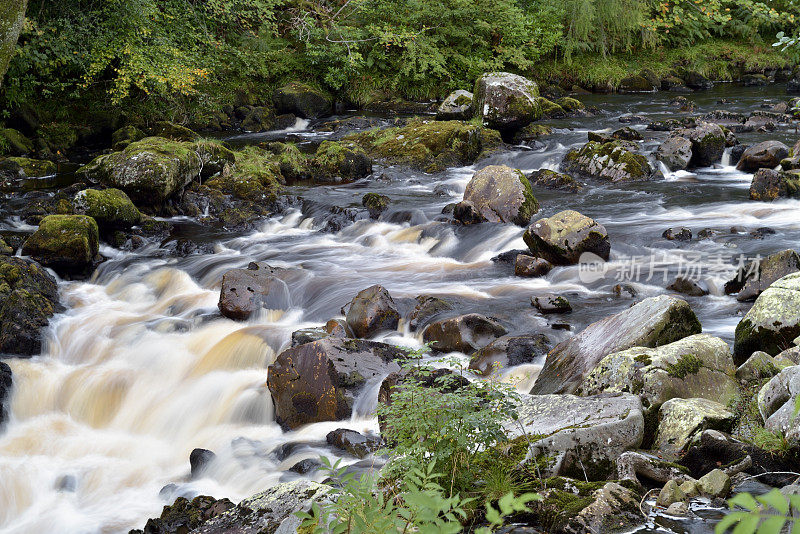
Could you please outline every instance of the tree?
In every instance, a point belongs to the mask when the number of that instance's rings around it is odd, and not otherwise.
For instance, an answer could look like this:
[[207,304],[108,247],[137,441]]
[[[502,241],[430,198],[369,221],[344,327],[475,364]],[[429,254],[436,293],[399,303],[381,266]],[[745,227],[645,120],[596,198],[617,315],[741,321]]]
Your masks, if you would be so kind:
[[28,0],[0,0],[0,86],[6,73],[9,63],[14,51],[24,20]]

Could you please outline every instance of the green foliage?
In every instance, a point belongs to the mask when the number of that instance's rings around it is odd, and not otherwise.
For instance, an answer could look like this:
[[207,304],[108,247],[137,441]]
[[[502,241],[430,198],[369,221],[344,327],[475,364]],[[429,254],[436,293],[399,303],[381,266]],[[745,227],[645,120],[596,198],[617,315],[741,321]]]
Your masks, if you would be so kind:
[[783,495],[779,489],[774,489],[768,493],[754,498],[750,493],[740,493],[728,501],[731,511],[715,526],[715,534],[724,534],[729,531],[739,534],[780,534],[785,526],[790,525],[792,534],[800,533],[800,521],[794,518],[795,514],[800,513],[800,495]]

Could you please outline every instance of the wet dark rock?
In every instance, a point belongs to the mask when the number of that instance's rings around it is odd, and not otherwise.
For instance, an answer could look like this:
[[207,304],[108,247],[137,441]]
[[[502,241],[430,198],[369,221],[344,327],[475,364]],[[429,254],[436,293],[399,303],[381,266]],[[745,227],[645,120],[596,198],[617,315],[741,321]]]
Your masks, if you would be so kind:
[[570,192],[578,192],[582,190],[585,184],[576,180],[571,176],[567,174],[558,172],[548,169],[540,169],[528,175],[529,182],[534,186],[541,187],[552,190],[556,190]]
[[0,430],[8,417],[8,413],[6,407],[6,402],[10,396],[13,382],[12,381],[12,372],[10,367],[4,362],[0,360]]
[[671,171],[681,170],[685,169],[689,166],[692,156],[692,144],[690,140],[684,137],[677,136],[673,136],[665,140],[658,148],[656,152],[656,159],[662,162]]
[[463,90],[456,90],[446,97],[437,110],[436,118],[439,120],[469,120],[472,116],[474,111],[473,106],[473,93]]
[[542,313],[546,314],[557,313],[570,313],[572,308],[569,302],[565,297],[558,295],[540,295],[531,298],[531,305],[538,309]]
[[192,478],[199,478],[205,469],[216,457],[215,453],[206,449],[197,448],[192,450],[189,457],[191,474]]
[[690,92],[691,90],[685,85],[685,81],[679,77],[673,76],[668,76],[661,79],[661,89],[663,90],[675,92]]
[[372,160],[361,146],[351,141],[343,140],[341,141],[325,141],[320,144],[311,162],[312,176],[317,183],[336,183],[351,182],[372,174]]
[[313,342],[327,337],[331,334],[323,328],[305,328],[293,332],[291,336],[291,346],[293,347],[307,343]]
[[656,121],[650,120],[647,124],[647,129],[654,131],[662,131],[671,132],[676,130],[696,128],[697,124],[697,120],[692,117],[685,117],[677,119],[674,118]]
[[755,73],[744,74],[741,80],[742,85],[747,87],[750,86],[764,86],[768,85],[769,81],[767,77],[763,74]]
[[704,296],[709,294],[709,291],[705,285],[696,281],[683,277],[677,277],[672,283],[667,286],[667,289],[690,296]]
[[710,123],[701,123],[693,129],[680,131],[678,135],[688,138],[692,144],[692,159],[690,163],[691,167],[703,167],[708,166],[720,160],[726,146],[726,137],[724,132],[718,125]]
[[290,303],[290,296],[288,286],[282,278],[286,277],[288,270],[272,267],[264,263],[251,262],[246,269],[232,269],[223,275],[218,306],[223,316],[236,320],[245,320],[261,308],[274,309],[287,309]]
[[643,139],[642,135],[636,130],[632,128],[628,127],[624,127],[614,131],[611,135],[611,139],[630,141],[638,141]]
[[657,90],[657,89],[651,81],[642,76],[631,76],[620,80],[618,92],[623,93],[632,93],[653,92]]
[[169,139],[176,141],[185,141],[190,142],[200,140],[200,135],[190,129],[172,122],[166,121],[157,121],[149,131],[151,136]]
[[460,202],[453,205],[452,213],[455,220],[464,225],[479,224],[486,221],[486,220],[480,212],[472,202],[467,200],[463,200]]
[[664,295],[647,299],[621,312],[591,324],[580,333],[557,345],[548,355],[543,368],[531,392],[533,394],[574,392],[586,375],[607,355],[636,346],[643,347],[653,347],[669,343],[700,332],[702,327],[694,313],[684,300]]
[[762,239],[770,235],[774,235],[777,233],[775,229],[768,227],[760,227],[750,232],[750,236],[756,239]]
[[788,249],[771,255],[757,261],[753,260],[747,265],[741,266],[735,277],[724,285],[725,294],[737,293],[737,300],[742,302],[755,300],[762,292],[774,282],[786,275],[800,271],[800,257],[794,250]]
[[523,364],[535,362],[544,358],[551,347],[549,338],[543,334],[529,334],[525,335],[504,335],[472,354],[469,368],[478,374],[487,375],[496,370],[512,367]]
[[619,297],[635,298],[639,293],[631,285],[627,284],[616,284],[612,289],[614,296]]
[[613,140],[612,136],[608,133],[601,131],[589,131],[587,134],[588,140],[601,143],[605,143],[610,142]]
[[362,198],[362,204],[369,212],[371,219],[378,219],[383,212],[389,207],[390,199],[388,196],[375,193],[367,193]]
[[348,429],[338,429],[327,433],[326,440],[328,444],[343,450],[359,458],[363,458],[374,452],[380,448],[382,444],[381,438],[373,435],[363,435],[359,432]]
[[364,340],[330,337],[291,348],[279,354],[274,363],[268,368],[267,383],[273,399],[277,421],[284,429],[294,429],[309,423],[341,420],[350,416],[355,395],[367,382],[400,370],[400,366],[394,361],[406,354],[404,350],[390,345]]
[[437,321],[427,326],[423,333],[423,342],[432,343],[432,348],[441,352],[451,352],[455,351],[469,354],[486,345],[495,339],[506,334],[506,330],[497,320],[473,313]]
[[164,507],[160,518],[152,518],[148,520],[142,532],[146,534],[180,534],[193,532],[207,521],[222,514],[227,511],[232,509],[236,506],[228,499],[215,499],[209,496],[198,496],[190,501],[183,497],[178,497],[173,504]]
[[645,115],[626,115],[619,117],[618,121],[622,123],[633,124],[649,124],[652,120],[651,118]]
[[516,261],[516,257],[520,254],[526,255],[530,255],[530,251],[526,249],[511,249],[513,250],[506,251],[492,258],[491,261],[495,263],[500,263],[509,264],[513,265]]
[[186,257],[201,254],[210,254],[214,253],[214,244],[206,242],[204,243],[199,243],[189,239],[182,238],[172,242],[174,245],[174,254],[179,257]]
[[729,152],[730,164],[737,164],[740,159],[742,155],[748,147],[747,145],[736,145],[731,147]]
[[[438,389],[444,393],[452,393],[470,385],[469,379],[449,369],[439,368],[428,372],[421,372],[415,369],[407,369],[389,374],[383,381],[379,389],[378,400],[380,404],[387,406],[391,405],[393,396],[403,390],[403,385],[407,382],[412,382],[421,387]],[[381,425],[385,424],[381,420]]]
[[475,173],[465,189],[464,196],[464,201],[471,202],[484,219],[490,222],[512,223],[521,226],[528,224],[531,218],[539,209],[539,204],[533,194],[530,183],[520,170],[511,168],[504,165],[492,165],[483,168]]
[[551,263],[543,259],[523,254],[519,254],[516,258],[514,268],[515,275],[523,277],[539,277],[544,276],[554,267]]
[[696,91],[706,90],[713,88],[713,82],[701,74],[695,71],[689,71],[684,74],[683,78],[687,86]]
[[685,227],[678,228],[670,228],[666,230],[661,234],[664,239],[678,241],[690,241],[692,238],[692,234],[691,230]]
[[288,470],[300,474],[307,474],[317,470],[323,465],[319,460],[313,459],[305,459],[297,463]]
[[774,168],[778,166],[782,160],[789,155],[789,148],[781,142],[772,140],[759,143],[748,148],[743,152],[736,167],[738,170],[746,172],[754,172],[761,168]]
[[452,310],[453,306],[449,301],[436,297],[428,295],[420,295],[415,298],[417,304],[410,314],[409,321],[411,330],[416,330],[421,326],[425,325],[433,318],[443,312]]
[[292,113],[300,117],[310,119],[322,117],[332,114],[333,108],[333,103],[332,99],[329,95],[322,91],[300,82],[291,82],[281,87],[276,90],[273,99],[277,113]]
[[772,201],[779,198],[794,197],[800,197],[800,178],[797,174],[771,169],[762,168],[756,171],[752,180],[749,193],[751,200],[768,201]]
[[323,328],[326,333],[333,337],[346,338],[351,338],[355,337],[352,331],[346,322],[346,321],[339,319],[332,319],[327,321]]
[[359,292],[347,307],[346,320],[348,325],[356,337],[363,338],[370,337],[381,331],[388,330],[395,330],[398,325],[400,316],[392,298],[386,289],[379,285],[375,285]]
[[42,265],[53,269],[60,274],[85,274],[89,272],[94,264],[98,260],[99,242],[99,232],[97,224],[93,218],[81,215],[48,215],[41,220],[38,229],[24,243],[22,249],[23,254],[31,257]]
[[521,76],[503,72],[484,73],[475,83],[474,96],[474,104],[475,116],[481,119],[484,125],[497,130],[517,130],[540,118],[542,114],[539,98],[539,89],[536,83]]
[[592,219],[572,210],[566,210],[547,218],[541,219],[530,225],[524,233],[523,238],[533,255],[544,259],[556,265],[578,264],[581,254],[588,252],[595,254],[604,260],[608,260],[610,252],[610,244],[607,231],[602,225]]

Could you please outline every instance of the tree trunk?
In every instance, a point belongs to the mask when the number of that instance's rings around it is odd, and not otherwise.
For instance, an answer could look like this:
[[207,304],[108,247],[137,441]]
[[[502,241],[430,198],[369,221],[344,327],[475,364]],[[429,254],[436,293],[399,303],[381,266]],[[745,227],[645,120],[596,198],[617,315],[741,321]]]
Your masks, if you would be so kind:
[[28,0],[0,0],[0,86],[6,73],[11,58],[15,49],[16,45],[23,23]]

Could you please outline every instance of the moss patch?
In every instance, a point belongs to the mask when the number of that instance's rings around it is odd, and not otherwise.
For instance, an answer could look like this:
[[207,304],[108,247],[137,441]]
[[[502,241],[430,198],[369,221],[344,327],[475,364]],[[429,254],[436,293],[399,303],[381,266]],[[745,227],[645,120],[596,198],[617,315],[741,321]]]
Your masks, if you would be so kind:
[[681,356],[675,364],[667,364],[667,371],[670,376],[677,378],[682,379],[691,374],[696,374],[703,366],[702,360],[696,356],[691,354],[686,354]]

